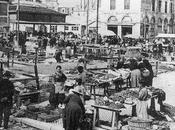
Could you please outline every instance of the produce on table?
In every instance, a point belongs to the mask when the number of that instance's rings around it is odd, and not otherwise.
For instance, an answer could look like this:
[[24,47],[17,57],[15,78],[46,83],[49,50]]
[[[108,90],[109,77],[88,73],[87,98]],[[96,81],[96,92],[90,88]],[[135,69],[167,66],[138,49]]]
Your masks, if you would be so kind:
[[118,93],[114,93],[116,94],[110,96],[110,100],[111,99],[114,101],[119,101],[120,103],[124,103],[126,99],[131,98],[129,99],[134,100],[138,98],[139,94],[139,92],[138,91],[128,90],[124,90]]
[[122,104],[118,102],[115,102],[111,100],[106,97],[102,98],[104,97],[99,97],[98,99],[97,97],[96,103],[97,105],[102,106],[108,106],[109,108],[116,109],[121,109],[126,107]]

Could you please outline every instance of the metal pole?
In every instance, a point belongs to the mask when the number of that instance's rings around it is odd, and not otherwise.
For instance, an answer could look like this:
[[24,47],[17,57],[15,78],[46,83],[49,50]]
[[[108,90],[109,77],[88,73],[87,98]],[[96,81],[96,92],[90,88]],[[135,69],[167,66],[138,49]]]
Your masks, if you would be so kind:
[[97,33],[96,40],[96,44],[98,44],[98,27],[99,15],[99,0],[97,0],[97,11],[96,24]]
[[34,66],[35,76],[36,80],[37,90],[41,89],[40,88],[39,81],[38,71],[37,67],[38,55],[37,57],[38,53],[38,48],[36,48],[35,53],[35,61],[33,62],[35,62]]
[[20,0],[18,0],[18,5],[17,3],[18,8],[17,13],[17,43],[19,46],[19,21],[20,9]]
[[88,24],[89,18],[89,0],[87,2],[87,15],[86,28],[86,45],[88,42],[88,26],[89,22]]

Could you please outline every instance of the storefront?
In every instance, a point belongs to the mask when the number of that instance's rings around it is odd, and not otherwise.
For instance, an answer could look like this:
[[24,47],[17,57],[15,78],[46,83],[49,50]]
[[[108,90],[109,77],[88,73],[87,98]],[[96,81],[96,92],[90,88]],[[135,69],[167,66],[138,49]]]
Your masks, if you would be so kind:
[[9,26],[8,11],[9,1],[7,0],[0,0],[0,35],[7,36],[7,35],[9,31]]
[[124,36],[128,34],[132,34],[132,30],[133,24],[132,26],[132,21],[131,17],[127,16],[123,17],[122,21],[121,30],[122,36]]
[[115,16],[111,16],[108,20],[108,22],[107,29],[112,31],[116,34],[118,34],[118,21],[116,17]]

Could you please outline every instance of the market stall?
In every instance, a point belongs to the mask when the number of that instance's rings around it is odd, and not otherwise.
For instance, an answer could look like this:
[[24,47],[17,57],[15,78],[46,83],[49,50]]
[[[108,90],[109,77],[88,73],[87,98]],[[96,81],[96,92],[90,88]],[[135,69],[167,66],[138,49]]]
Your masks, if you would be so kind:
[[[143,119],[139,119],[136,114],[136,105],[138,101],[139,94],[139,90],[137,89],[130,89],[124,90],[120,92],[114,94],[109,97],[110,98],[104,97],[100,97],[96,99],[96,104],[91,106],[93,107],[95,111],[94,112],[93,124],[94,128],[98,128],[111,129],[109,130],[116,129],[121,129],[121,124],[118,123],[121,122],[119,123],[126,121],[128,122],[129,128],[130,129],[136,130],[137,128],[139,130],[149,128],[149,129],[153,127],[152,126],[150,123],[154,122],[153,121],[152,119],[156,118],[155,115],[156,111],[155,106],[155,101],[158,97],[158,102],[161,108],[161,102],[160,104],[159,100],[162,100],[162,102],[165,95],[163,94],[164,92],[160,89],[156,89],[152,87],[150,88],[149,89],[149,96],[148,100],[150,103],[149,107],[150,115],[154,118],[151,118],[147,120]],[[142,126],[138,126],[142,124],[144,123],[144,125]],[[127,112],[130,111],[129,113]],[[135,121],[135,126],[134,124]]]

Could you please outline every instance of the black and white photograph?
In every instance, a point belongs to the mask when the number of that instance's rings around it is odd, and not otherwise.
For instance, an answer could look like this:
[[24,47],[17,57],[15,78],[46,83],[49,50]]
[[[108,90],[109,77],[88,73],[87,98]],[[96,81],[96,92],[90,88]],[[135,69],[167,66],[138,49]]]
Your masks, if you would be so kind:
[[175,130],[175,0],[0,0],[0,130]]

